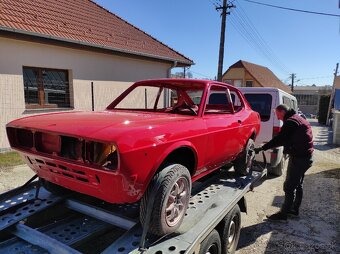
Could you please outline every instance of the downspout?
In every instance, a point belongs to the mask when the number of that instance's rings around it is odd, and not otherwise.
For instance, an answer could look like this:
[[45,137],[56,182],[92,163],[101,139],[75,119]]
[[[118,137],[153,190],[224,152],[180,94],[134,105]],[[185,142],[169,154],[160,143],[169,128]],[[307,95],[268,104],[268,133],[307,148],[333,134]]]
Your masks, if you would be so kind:
[[[169,107],[170,105],[169,106],[170,97],[169,92],[168,90],[164,90],[164,105],[165,107]],[[174,61],[171,67],[169,69],[168,67],[167,74],[167,78],[171,78],[171,70],[176,67],[177,67],[177,63],[178,65],[177,61]]]

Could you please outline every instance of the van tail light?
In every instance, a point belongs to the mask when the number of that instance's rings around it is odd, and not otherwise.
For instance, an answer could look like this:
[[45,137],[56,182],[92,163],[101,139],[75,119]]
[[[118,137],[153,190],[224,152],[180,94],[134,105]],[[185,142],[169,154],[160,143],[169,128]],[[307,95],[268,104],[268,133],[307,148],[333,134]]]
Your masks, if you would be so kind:
[[277,136],[281,130],[281,127],[275,127],[274,125],[273,130],[273,137]]

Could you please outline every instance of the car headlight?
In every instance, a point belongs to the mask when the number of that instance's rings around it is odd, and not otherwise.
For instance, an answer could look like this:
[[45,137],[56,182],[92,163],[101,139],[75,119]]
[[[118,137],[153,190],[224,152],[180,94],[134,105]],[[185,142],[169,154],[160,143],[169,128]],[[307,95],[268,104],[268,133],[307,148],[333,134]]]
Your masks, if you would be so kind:
[[117,169],[118,165],[118,153],[117,148],[115,145],[111,144],[107,144],[99,142],[88,142],[86,146],[86,157],[88,162],[104,168],[105,169],[109,170],[113,170]]

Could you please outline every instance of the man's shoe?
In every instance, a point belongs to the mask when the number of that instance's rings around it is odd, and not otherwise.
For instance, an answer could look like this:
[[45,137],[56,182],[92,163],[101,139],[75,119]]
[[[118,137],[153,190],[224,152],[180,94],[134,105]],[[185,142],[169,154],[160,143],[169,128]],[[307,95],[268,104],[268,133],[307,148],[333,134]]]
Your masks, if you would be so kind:
[[269,218],[267,219],[274,221],[287,220],[287,214],[280,212],[274,214],[266,217]]
[[299,210],[293,209],[290,210],[286,213],[290,214],[288,215],[299,216]]

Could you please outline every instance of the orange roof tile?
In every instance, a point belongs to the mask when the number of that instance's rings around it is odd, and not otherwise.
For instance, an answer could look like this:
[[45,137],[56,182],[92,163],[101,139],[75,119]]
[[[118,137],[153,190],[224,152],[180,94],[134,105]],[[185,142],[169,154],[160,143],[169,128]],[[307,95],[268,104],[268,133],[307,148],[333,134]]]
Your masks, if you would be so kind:
[[176,61],[184,65],[190,65],[194,63],[188,58],[134,26],[90,0],[36,0],[32,1],[22,0],[0,0],[0,30],[20,33],[43,37],[63,41],[108,49],[118,52],[148,57],[170,61]]
[[227,73],[229,69],[236,68],[245,68],[254,78],[261,86],[266,87],[271,87],[278,88],[286,92],[291,93],[291,91],[290,87],[284,84],[271,70],[266,67],[252,63],[241,60],[239,60],[239,61],[232,65],[228,69],[223,76]]

